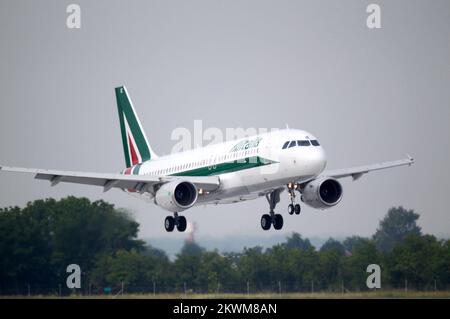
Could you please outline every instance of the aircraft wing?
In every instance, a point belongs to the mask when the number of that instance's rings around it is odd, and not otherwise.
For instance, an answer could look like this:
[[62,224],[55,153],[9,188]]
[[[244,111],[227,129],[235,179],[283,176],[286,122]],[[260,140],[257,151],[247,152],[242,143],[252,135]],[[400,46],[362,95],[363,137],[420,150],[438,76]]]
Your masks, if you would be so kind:
[[28,168],[0,166],[0,171],[26,173],[34,174],[36,179],[47,180],[51,182],[51,186],[54,186],[61,182],[76,183],[81,184],[98,186],[103,187],[103,191],[106,192],[112,188],[129,189],[133,189],[143,193],[153,189],[153,186],[176,180],[189,181],[198,187],[208,191],[214,191],[219,187],[220,183],[218,176],[185,177],[181,176],[161,176],[139,175],[128,175],[113,173],[94,173],[70,171],[64,171]]
[[337,178],[352,177],[354,181],[362,176],[362,175],[372,171],[390,168],[399,166],[410,165],[414,163],[414,159],[407,154],[408,158],[394,161],[384,162],[382,163],[363,166],[358,167],[341,169],[333,170],[327,170],[321,173],[319,177],[330,177]]

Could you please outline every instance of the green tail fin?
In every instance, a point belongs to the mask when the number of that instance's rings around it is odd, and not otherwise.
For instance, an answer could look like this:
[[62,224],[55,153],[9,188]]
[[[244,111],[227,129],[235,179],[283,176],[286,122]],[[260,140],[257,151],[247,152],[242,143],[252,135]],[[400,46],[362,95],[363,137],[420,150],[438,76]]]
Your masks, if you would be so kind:
[[115,91],[118,109],[122,139],[126,165],[126,167],[129,167],[157,157],[152,150],[148,142],[147,138],[137,115],[134,108],[125,86],[115,88]]

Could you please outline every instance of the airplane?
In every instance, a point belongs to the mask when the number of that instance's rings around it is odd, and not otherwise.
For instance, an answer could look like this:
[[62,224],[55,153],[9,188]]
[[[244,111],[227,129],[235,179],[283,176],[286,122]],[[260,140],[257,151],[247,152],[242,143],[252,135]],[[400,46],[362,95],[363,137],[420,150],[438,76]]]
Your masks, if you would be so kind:
[[207,146],[164,156],[157,156],[151,147],[125,86],[120,86],[115,90],[126,169],[118,173],[94,173],[0,166],[0,171],[27,173],[34,174],[36,179],[47,180],[54,186],[62,182],[99,186],[106,192],[115,187],[131,194],[148,200],[173,214],[165,217],[164,226],[166,231],[171,232],[176,228],[181,232],[186,230],[187,223],[186,218],[178,214],[197,205],[235,203],[265,197],[269,205],[269,212],[262,215],[260,223],[263,230],[269,230],[272,226],[276,230],[282,229],[284,221],[281,214],[275,213],[275,209],[280,200],[280,194],[286,189],[290,200],[287,211],[289,215],[300,214],[301,206],[295,200],[299,192],[301,202],[316,209],[325,209],[335,206],[342,200],[343,188],[338,179],[347,177],[351,177],[356,180],[368,172],[400,166],[414,164],[414,159],[408,155],[405,159],[358,167],[334,170],[325,170],[327,163],[325,152],[318,139],[309,132],[289,128]]

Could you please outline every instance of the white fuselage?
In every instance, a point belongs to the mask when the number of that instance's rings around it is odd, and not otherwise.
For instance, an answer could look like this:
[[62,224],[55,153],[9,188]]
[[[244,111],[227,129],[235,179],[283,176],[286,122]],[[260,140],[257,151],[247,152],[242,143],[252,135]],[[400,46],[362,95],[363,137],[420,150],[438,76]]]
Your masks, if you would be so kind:
[[[305,131],[292,129],[285,129],[259,135],[211,145],[204,147],[160,157],[135,166],[125,171],[125,174],[147,175],[206,176],[214,175],[220,177],[220,188],[212,194],[200,191],[196,205],[212,203],[230,203],[257,198],[276,188],[283,187],[289,183],[302,183],[314,179],[323,171],[326,165],[326,157],[322,146],[312,145],[310,141],[317,141],[314,136]],[[296,141],[309,141],[303,146],[297,145]],[[146,193],[142,195],[152,200],[152,193]],[[287,146],[283,148],[286,143],[295,141],[291,147]]]
[[265,195],[270,209],[268,214],[263,214],[261,218],[261,229],[268,230],[272,227],[277,230],[283,228],[283,218],[281,214],[276,214],[274,210],[280,201],[280,192],[288,190],[291,202],[288,206],[288,214],[299,214],[301,210],[300,204],[295,201],[296,191],[301,194],[300,200],[308,206],[318,209],[326,209],[337,205],[342,199],[342,186],[337,179],[351,177],[355,180],[368,172],[400,166],[411,165],[415,161],[410,157],[399,160],[369,165],[324,171],[327,163],[324,150],[315,137],[306,131],[291,129],[284,129],[262,134],[159,157],[155,153],[151,147],[125,87],[121,86],[115,89],[120,128],[126,169],[119,173],[81,172],[18,167],[0,166],[0,171],[24,173],[33,173],[36,179],[47,180],[54,186],[62,182],[102,187],[104,192],[114,188],[123,190],[131,195],[150,200],[163,209],[173,213],[173,216],[167,216],[164,222],[165,231],[172,232],[176,227],[179,232],[185,231],[187,226],[186,218],[178,214],[196,205],[232,203],[254,199]]

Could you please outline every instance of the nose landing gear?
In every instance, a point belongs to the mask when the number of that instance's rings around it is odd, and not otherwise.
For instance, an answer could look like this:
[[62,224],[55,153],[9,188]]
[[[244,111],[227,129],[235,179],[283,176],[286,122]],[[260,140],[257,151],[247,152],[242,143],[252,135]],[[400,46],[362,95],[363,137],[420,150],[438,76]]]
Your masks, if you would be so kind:
[[294,204],[296,195],[295,194],[295,189],[299,188],[298,187],[297,184],[289,183],[287,186],[291,202],[292,203],[288,205],[288,212],[291,216],[292,215],[295,213],[297,215],[299,215],[301,211],[301,206],[298,204]]
[[294,213],[298,215],[299,213],[300,215],[301,210],[301,206],[299,204],[295,204],[295,205],[292,203],[288,205],[288,211],[289,215],[293,215]]

